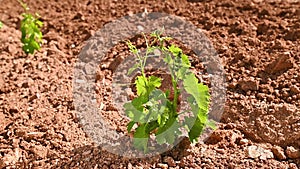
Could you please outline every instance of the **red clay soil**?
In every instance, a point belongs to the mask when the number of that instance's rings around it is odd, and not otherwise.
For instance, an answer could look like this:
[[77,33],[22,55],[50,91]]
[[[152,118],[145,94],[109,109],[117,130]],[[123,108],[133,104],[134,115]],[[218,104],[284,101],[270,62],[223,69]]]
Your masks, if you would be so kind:
[[[106,1],[85,0],[79,1],[66,0],[60,1],[26,1],[32,12],[38,12],[44,24],[43,28],[44,42],[41,50],[33,55],[26,56],[21,49],[19,26],[23,10],[16,0],[1,0],[0,13],[0,19],[4,24],[0,32],[0,168],[144,168],[291,168],[295,169],[300,167],[300,33],[300,0],[249,0],[245,1],[229,0],[219,1],[215,0],[146,1],[142,0]],[[218,128],[207,141],[198,143],[188,148],[189,153],[178,159],[170,154],[159,155],[148,159],[129,159],[106,152],[96,145],[85,133],[76,115],[73,101],[72,84],[74,67],[79,53],[86,41],[98,30],[107,23],[120,17],[146,11],[151,12],[161,12],[181,16],[203,30],[218,52],[225,70],[228,83],[225,110]],[[110,105],[103,101],[103,110],[112,114],[106,118],[111,121],[112,125],[119,125],[113,120],[117,117]],[[116,49],[111,51],[107,57],[123,52]],[[111,92],[111,86],[102,86],[103,91]],[[103,100],[110,99],[103,96]]]

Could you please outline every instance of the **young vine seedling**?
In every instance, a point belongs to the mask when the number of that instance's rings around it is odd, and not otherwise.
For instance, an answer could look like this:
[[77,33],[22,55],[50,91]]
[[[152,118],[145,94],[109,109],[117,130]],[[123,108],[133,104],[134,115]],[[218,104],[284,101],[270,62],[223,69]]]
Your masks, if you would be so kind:
[[23,18],[21,22],[21,27],[20,27],[22,35],[21,38],[21,42],[23,43],[23,47],[22,48],[25,53],[28,54],[28,53],[33,54],[35,50],[39,50],[41,46],[42,40],[42,35],[43,37],[41,30],[40,30],[43,25],[43,23],[38,19],[36,19],[40,17],[39,16],[37,13],[34,17],[33,15],[29,13],[29,9],[26,4],[21,1],[18,2],[21,4],[25,11],[22,15]]
[[[147,47],[144,55],[140,53],[136,46],[134,46],[130,41],[126,42],[130,50],[136,57],[137,63],[127,71],[130,75],[134,70],[139,69],[141,73],[135,80],[135,86],[137,90],[137,97],[130,102],[125,104],[124,105],[126,115],[131,119],[127,126],[128,133],[132,131],[135,124],[137,126],[134,131],[133,140],[134,147],[145,152],[148,152],[148,142],[151,135],[155,135],[157,143],[162,144],[166,143],[170,145],[174,144],[176,137],[180,136],[181,132],[179,128],[184,127],[187,129],[189,138],[191,142],[196,142],[206,125],[214,129],[215,127],[214,123],[208,119],[208,114],[210,99],[209,90],[207,86],[199,82],[195,75],[190,71],[191,65],[188,56],[183,53],[182,49],[173,44],[166,47],[165,42],[171,40],[171,38],[162,36],[162,31],[156,31],[150,34],[151,44],[143,33]],[[146,62],[150,54],[154,54],[154,50],[160,50],[170,73],[172,81],[172,89],[167,90],[165,92],[159,89],[163,79],[152,75],[147,78],[145,71]],[[188,100],[191,110],[188,110],[194,115],[190,117],[185,117],[184,121],[179,121],[178,115],[187,112],[177,112],[178,108],[178,99],[183,90],[189,94]],[[173,100],[169,99],[170,91],[174,91],[174,95]],[[178,88],[179,81],[183,82],[183,89]]]

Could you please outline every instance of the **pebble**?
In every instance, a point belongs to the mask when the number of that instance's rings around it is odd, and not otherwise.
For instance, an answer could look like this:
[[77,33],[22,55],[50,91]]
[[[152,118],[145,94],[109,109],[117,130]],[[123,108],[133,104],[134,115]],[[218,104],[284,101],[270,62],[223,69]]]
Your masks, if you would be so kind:
[[286,158],[285,154],[284,153],[284,149],[282,147],[278,146],[274,146],[272,149],[272,151],[276,158],[280,160],[285,160]]
[[298,149],[293,148],[295,147],[290,146],[288,147],[287,147],[286,151],[285,151],[288,157],[292,159],[295,159],[300,158],[300,150]]
[[261,155],[260,154],[259,150],[257,146],[249,146],[247,149],[247,153],[248,157],[253,158],[257,158]]
[[225,150],[223,149],[216,149],[216,153],[217,152],[221,154],[225,154]]
[[163,161],[164,162],[168,164],[168,166],[173,167],[177,166],[176,165],[176,164],[173,158],[168,156],[169,157],[165,157]]
[[297,165],[293,163],[290,163],[289,166],[290,169],[298,169]]
[[269,150],[267,150],[263,148],[253,145],[254,146],[251,146],[247,147],[247,153],[248,157],[255,159],[256,158],[260,158],[261,160],[265,160],[270,158],[274,158],[274,157],[273,153]]
[[144,27],[140,25],[138,25],[137,28],[139,31],[144,31]]
[[296,94],[299,94],[300,93],[300,89],[295,85],[294,85],[290,87],[290,91]]
[[133,167],[131,163],[128,163],[127,169],[132,169]]
[[159,163],[158,162],[157,167],[158,167],[162,169],[167,169],[168,167],[168,165],[167,164]]
[[7,47],[7,51],[11,54],[13,55],[17,54],[18,50],[17,51],[16,45],[10,45]]
[[253,78],[248,78],[250,79],[245,79],[238,82],[239,87],[240,86],[242,90],[247,91],[252,90],[254,91],[258,90],[259,86],[259,82],[257,81]]
[[283,71],[285,71],[293,67],[293,63],[291,59],[290,53],[288,52],[284,52],[286,53],[280,54],[278,58],[265,67],[265,71],[268,73],[272,74],[277,73]]
[[228,84],[228,88],[233,89],[235,89],[237,84],[236,82],[233,82]]
[[250,142],[246,139],[241,139],[239,143],[241,144],[239,145],[246,145]]
[[41,158],[43,159],[47,157],[48,150],[46,149],[47,148],[41,145],[34,145],[36,146],[30,148],[31,152],[33,152],[37,158]]

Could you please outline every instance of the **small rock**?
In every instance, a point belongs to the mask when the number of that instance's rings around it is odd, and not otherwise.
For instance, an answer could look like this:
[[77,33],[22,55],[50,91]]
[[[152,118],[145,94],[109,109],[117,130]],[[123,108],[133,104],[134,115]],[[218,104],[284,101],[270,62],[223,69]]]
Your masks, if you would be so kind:
[[106,165],[104,165],[103,164],[102,169],[108,169],[110,168]]
[[276,39],[273,46],[274,49],[283,49],[286,45],[285,46],[284,41],[279,41],[281,40]]
[[138,25],[137,28],[139,31],[144,31],[144,27],[140,25]]
[[25,136],[26,138],[31,139],[38,139],[43,137],[45,133],[43,132],[29,132],[31,133],[26,133]]
[[78,13],[73,17],[72,21],[73,20],[85,20],[84,16],[82,15],[84,14]]
[[221,154],[225,154],[225,150],[223,149],[216,149],[216,153],[217,152]]
[[284,37],[285,40],[289,40],[294,41],[298,39],[299,37],[300,39],[300,30],[298,29],[292,29],[289,31],[287,31],[286,35]]
[[132,169],[133,167],[131,163],[128,163],[127,168],[128,169]]
[[280,160],[285,160],[286,158],[285,154],[284,153],[284,149],[282,147],[278,146],[274,146],[272,149],[273,154],[274,152],[275,157],[279,159]]
[[133,16],[133,12],[129,11],[127,13],[129,16]]
[[297,165],[294,163],[290,163],[289,166],[290,169],[298,169]]
[[248,157],[255,159],[255,158],[259,158],[263,160],[269,159],[270,158],[274,158],[274,157],[273,153],[269,150],[267,150],[263,148],[253,145],[254,146],[249,146],[247,149],[247,153]]
[[268,73],[272,74],[277,73],[282,71],[286,71],[291,68],[293,67],[293,61],[291,60],[292,58],[290,53],[288,52],[286,52],[280,55],[279,56],[279,57],[268,65],[266,66],[265,71]]
[[269,158],[274,158],[274,156],[272,152],[272,151],[264,149],[263,153],[261,153],[260,159],[262,160],[271,159]]
[[257,33],[259,34],[263,34],[268,31],[269,27],[267,23],[262,23],[258,25],[257,29]]
[[118,57],[114,59],[109,65],[108,69],[113,70],[111,71],[115,71],[121,63],[122,63],[123,59],[122,57]]
[[253,158],[258,158],[260,155],[260,153],[258,149],[260,147],[254,146],[249,146],[247,149],[247,153],[248,157]]
[[241,144],[239,145],[246,145],[250,142],[246,139],[241,139],[239,143]]
[[236,128],[236,124],[234,123],[227,123],[224,128],[225,129],[227,130]]
[[8,44],[7,50],[10,54],[15,55],[18,51],[16,45],[10,44],[9,46]]
[[91,154],[93,152],[90,150],[84,152],[83,151],[82,156],[87,156]]
[[18,148],[16,148],[13,152],[12,150],[8,152],[8,153],[4,155],[0,161],[0,167],[5,166],[3,167],[13,166],[18,162],[21,156],[21,150]]
[[168,164],[168,166],[173,167],[177,166],[176,165],[176,164],[173,158],[171,157],[165,157],[163,161],[164,162]]
[[157,167],[164,169],[167,169],[168,167],[168,165],[167,164],[159,163],[158,162]]
[[299,94],[300,93],[300,89],[295,85],[292,85],[290,88],[291,92],[296,93],[294,94]]
[[267,96],[267,101],[271,102],[276,98],[272,95],[267,95],[266,98]]
[[47,157],[48,151],[44,146],[40,145],[35,145],[35,146],[31,148],[31,151],[39,158],[43,159]]
[[286,151],[285,151],[288,157],[292,159],[295,159],[300,158],[300,150],[298,149],[293,148],[295,147],[290,146],[288,147],[287,147]]
[[228,84],[228,88],[232,89],[236,89],[235,88],[237,84],[238,83],[233,82]]
[[243,90],[246,92],[250,90],[251,90],[255,91],[259,89],[259,82],[257,81],[253,78],[248,78],[250,79],[245,79],[238,82],[238,84],[241,88]]

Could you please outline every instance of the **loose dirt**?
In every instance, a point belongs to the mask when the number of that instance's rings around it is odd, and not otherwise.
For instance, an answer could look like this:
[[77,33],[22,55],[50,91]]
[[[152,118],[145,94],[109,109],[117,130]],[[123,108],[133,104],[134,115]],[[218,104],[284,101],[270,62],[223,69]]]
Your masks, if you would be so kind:
[[[131,0],[119,1],[69,0],[59,1],[26,1],[32,12],[39,12],[43,25],[44,42],[41,50],[35,54],[26,56],[21,50],[20,35],[19,31],[22,9],[16,0],[1,0],[0,19],[4,24],[0,34],[0,168],[189,168],[291,168],[295,169],[300,167],[300,29],[300,0],[242,0],[208,1],[204,0],[156,1]],[[178,158],[172,153],[167,153],[147,159],[129,159],[106,152],[96,145],[85,133],[76,115],[73,101],[72,84],[74,67],[79,53],[87,40],[107,23],[123,16],[146,11],[151,12],[162,12],[182,17],[203,30],[218,52],[225,70],[228,83],[225,108],[219,127],[205,142],[200,142],[187,148],[187,153]],[[125,123],[110,103],[111,79],[103,81],[106,74],[110,76],[114,73],[109,69],[104,69],[99,66],[98,80],[102,79],[98,86],[98,102],[108,122],[118,130],[125,131]],[[107,55],[107,64],[112,63],[117,55],[128,55],[122,47],[111,50]],[[183,148],[179,146],[177,153]]]

